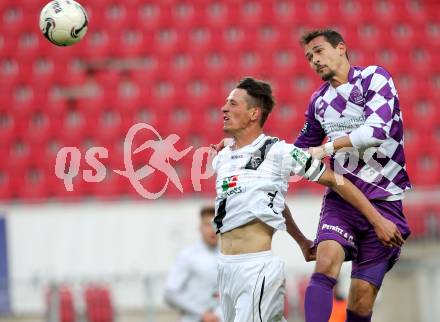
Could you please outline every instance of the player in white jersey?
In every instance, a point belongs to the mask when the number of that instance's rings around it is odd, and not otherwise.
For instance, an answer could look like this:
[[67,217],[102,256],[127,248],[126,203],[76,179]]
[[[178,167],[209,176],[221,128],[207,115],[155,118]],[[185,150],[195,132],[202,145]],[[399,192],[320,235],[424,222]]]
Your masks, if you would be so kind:
[[218,295],[217,276],[218,254],[217,237],[213,228],[212,223],[215,211],[213,207],[205,207],[201,209],[200,229],[202,240],[191,246],[183,250],[179,255],[175,265],[170,272],[165,287],[165,300],[172,306],[178,309],[181,313],[180,322],[222,322],[222,316]]
[[272,236],[276,230],[285,230],[287,225],[287,231],[300,245],[307,260],[312,257],[307,247],[309,243],[296,226],[288,211],[284,211],[286,192],[290,175],[295,174],[330,187],[358,209],[371,222],[377,223],[377,234],[386,235],[389,242],[399,244],[400,236],[395,226],[380,215],[364,196],[353,184],[342,178],[343,184],[337,185],[336,177],[320,160],[314,159],[305,151],[263,133],[263,126],[274,105],[271,87],[268,83],[250,78],[244,78],[230,93],[222,109],[224,120],[224,131],[233,137],[233,143],[225,147],[213,160],[213,167],[217,174],[216,187],[217,194],[215,223],[220,234],[221,250],[218,279],[224,319],[229,322],[268,321],[283,321],[284,275],[282,262],[271,254]]

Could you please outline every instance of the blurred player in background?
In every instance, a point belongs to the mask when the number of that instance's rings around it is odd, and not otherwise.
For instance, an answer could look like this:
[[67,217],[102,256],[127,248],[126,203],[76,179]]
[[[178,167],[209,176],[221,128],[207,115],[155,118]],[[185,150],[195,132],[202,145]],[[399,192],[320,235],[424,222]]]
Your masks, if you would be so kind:
[[[405,159],[403,149],[403,129],[398,96],[391,76],[384,68],[379,66],[353,67],[349,63],[346,44],[340,34],[332,30],[317,30],[304,35],[301,40],[309,64],[325,82],[312,96],[306,116],[306,123],[295,143],[300,148],[310,148],[309,152],[316,158],[331,156],[331,166],[358,187],[372,202],[375,208],[386,218],[395,223],[405,240],[409,235],[410,231],[402,211],[403,192],[411,187],[405,167]],[[386,241],[376,235],[374,223],[368,221],[355,209],[333,191],[328,190],[324,199],[316,242],[317,246],[317,263],[305,296],[306,322],[327,322],[331,313],[332,301],[332,290],[339,274],[342,263],[347,260],[352,260],[352,277],[348,301],[347,322],[371,322],[373,305],[385,274],[399,259],[400,247],[393,247]],[[341,149],[349,151],[338,154],[341,158],[333,154]],[[322,145],[323,139],[328,136],[328,142]]]
[[372,222],[381,223],[377,228],[379,234],[384,235],[390,243],[400,244],[401,240],[395,225],[381,216],[360,191],[347,180],[343,180],[344,184],[338,185],[334,174],[318,159],[312,159],[311,155],[299,148],[273,137],[266,136],[263,132],[263,126],[274,105],[271,87],[268,83],[250,78],[245,78],[239,82],[229,95],[222,109],[224,121],[224,131],[233,137],[233,142],[220,151],[213,161],[213,167],[217,175],[216,186],[217,190],[215,223],[220,234],[219,286],[221,303],[225,320],[238,322],[253,321],[283,321],[284,292],[284,271],[282,262],[271,253],[272,236],[276,230],[286,230],[286,216],[288,233],[300,244],[306,259],[311,258],[309,241],[303,236],[294,223],[288,210],[284,211],[288,181],[292,173],[330,187],[356,207]]
[[212,223],[215,211],[214,207],[206,207],[201,210],[200,229],[202,240],[194,245],[183,250],[179,255],[176,263],[170,272],[165,287],[165,301],[182,312],[180,322],[222,322],[221,311],[218,297],[217,274],[218,254],[217,237],[213,228]]

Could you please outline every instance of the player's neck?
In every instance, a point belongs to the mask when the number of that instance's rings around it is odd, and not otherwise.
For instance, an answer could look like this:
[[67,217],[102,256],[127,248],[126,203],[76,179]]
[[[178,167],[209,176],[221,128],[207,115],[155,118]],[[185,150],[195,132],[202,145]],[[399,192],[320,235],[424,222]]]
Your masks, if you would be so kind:
[[234,144],[232,147],[233,150],[239,149],[245,146],[250,144],[258,138],[263,132],[261,128],[257,128],[259,129],[253,129],[249,131],[246,131],[233,135],[234,140]]
[[350,67],[350,65],[348,61],[343,63],[337,71],[334,77],[329,81],[331,85],[335,88],[343,84],[348,83]]

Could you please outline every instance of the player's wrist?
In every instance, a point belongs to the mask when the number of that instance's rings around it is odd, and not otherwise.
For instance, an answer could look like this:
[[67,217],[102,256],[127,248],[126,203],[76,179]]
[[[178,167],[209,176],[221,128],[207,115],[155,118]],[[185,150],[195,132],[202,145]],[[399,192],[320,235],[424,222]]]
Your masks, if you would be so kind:
[[328,142],[323,145],[323,149],[326,156],[330,156],[335,152],[334,143],[335,142],[331,141],[329,142]]
[[301,249],[306,249],[310,248],[313,242],[308,239],[304,236],[299,240],[297,240],[297,242]]

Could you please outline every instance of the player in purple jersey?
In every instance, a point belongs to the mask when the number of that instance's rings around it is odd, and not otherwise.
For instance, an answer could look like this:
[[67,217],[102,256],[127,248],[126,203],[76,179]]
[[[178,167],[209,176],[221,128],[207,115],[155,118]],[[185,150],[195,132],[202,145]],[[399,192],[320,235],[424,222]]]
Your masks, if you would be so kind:
[[[306,115],[306,124],[294,144],[299,147],[308,149],[315,158],[323,158],[329,155],[331,167],[353,183],[369,198],[378,211],[396,225],[405,239],[409,236],[410,231],[402,211],[402,202],[404,191],[411,188],[405,165],[405,159],[403,149],[403,128],[398,96],[391,76],[383,67],[375,66],[359,67],[351,66],[348,58],[347,47],[341,35],[334,30],[315,30],[306,34],[300,40],[310,65],[325,82],[312,96]],[[316,240],[317,252],[315,271],[306,290],[305,303],[306,322],[327,322],[332,311],[332,290],[344,261],[352,261],[351,283],[347,308],[347,322],[370,322],[374,303],[385,274],[398,260],[400,253],[400,247],[386,245],[374,232],[374,228],[359,212],[329,189],[324,198]],[[329,142],[322,144],[326,136]]]

